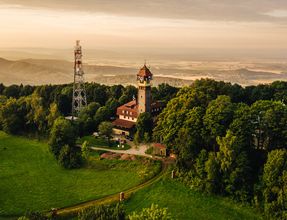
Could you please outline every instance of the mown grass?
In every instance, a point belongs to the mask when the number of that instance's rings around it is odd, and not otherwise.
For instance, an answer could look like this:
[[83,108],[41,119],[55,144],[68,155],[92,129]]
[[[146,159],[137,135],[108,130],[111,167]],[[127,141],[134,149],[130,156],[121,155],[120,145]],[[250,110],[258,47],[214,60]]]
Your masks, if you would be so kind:
[[88,143],[88,146],[93,147],[98,147],[110,149],[119,150],[126,150],[132,148],[126,143],[124,144],[124,148],[118,148],[118,143],[114,142],[116,141],[111,140],[109,144],[108,142],[105,138],[101,137],[85,136],[77,140],[78,145],[79,144],[81,144],[85,141],[89,142]]
[[224,220],[228,219],[233,220],[242,220],[261,219],[261,216],[255,212],[256,211],[249,207],[244,207],[226,198],[201,194],[203,193],[196,192],[188,188],[181,183],[166,177],[158,182],[149,187],[136,192],[129,200],[124,203],[128,214],[134,211],[139,211],[143,208],[150,207],[151,203],[157,204],[161,207],[167,207],[169,211],[174,219],[185,220],[189,219],[196,220]]
[[40,211],[47,210],[53,207],[63,207],[113,194],[132,187],[142,182],[141,171],[150,165],[150,169],[154,169],[152,163],[148,164],[141,161],[128,161],[100,160],[97,153],[91,153],[91,160],[86,167],[80,169],[66,170],[60,167],[57,162],[49,151],[48,144],[20,137],[10,136],[0,131],[0,217],[18,216],[22,214],[27,210]]

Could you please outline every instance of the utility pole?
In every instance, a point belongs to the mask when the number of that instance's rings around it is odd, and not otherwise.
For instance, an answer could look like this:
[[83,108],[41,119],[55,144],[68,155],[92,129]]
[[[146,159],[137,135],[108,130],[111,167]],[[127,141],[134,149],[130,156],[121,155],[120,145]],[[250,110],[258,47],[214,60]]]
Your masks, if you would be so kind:
[[72,109],[72,120],[79,115],[79,113],[82,109],[83,107],[87,106],[87,102],[86,95],[84,77],[84,72],[82,66],[82,51],[79,39],[78,41],[77,39],[76,44],[74,51],[74,79],[73,90]]

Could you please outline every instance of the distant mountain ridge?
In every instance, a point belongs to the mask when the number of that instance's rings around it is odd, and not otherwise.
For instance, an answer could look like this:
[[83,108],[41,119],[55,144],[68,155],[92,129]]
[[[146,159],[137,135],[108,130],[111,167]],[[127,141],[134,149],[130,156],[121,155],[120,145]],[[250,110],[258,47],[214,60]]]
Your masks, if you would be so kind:
[[[69,83],[73,81],[73,63],[68,61],[62,60],[40,59],[24,59],[13,61],[2,58],[0,58],[0,63],[1,67],[0,72],[0,82],[1,82],[7,85],[14,84],[30,84],[34,85],[49,84],[56,84]],[[156,66],[151,68],[155,79],[153,83],[155,86],[161,83],[168,83],[174,86],[190,85],[195,79],[204,78],[212,78],[216,80],[220,80],[247,85],[271,82],[277,80],[287,80],[287,73],[277,73],[265,71],[258,71],[250,70],[247,68],[241,68],[234,70],[223,70],[218,68],[206,69],[200,70],[192,67],[186,68],[181,68],[177,66],[171,68],[169,67],[158,67]],[[101,66],[85,64],[84,67],[86,81],[108,84],[110,85],[115,84],[136,84],[135,74],[139,71],[134,67],[123,67],[108,65]]]

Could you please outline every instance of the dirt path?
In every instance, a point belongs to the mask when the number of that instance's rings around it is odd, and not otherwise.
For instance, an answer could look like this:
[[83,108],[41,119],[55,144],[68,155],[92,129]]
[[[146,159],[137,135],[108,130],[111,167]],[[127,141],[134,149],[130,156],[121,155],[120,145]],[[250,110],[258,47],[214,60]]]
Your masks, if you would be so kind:
[[[89,201],[68,207],[62,208],[57,210],[57,215],[65,217],[66,216],[70,216],[74,215],[82,209],[85,208],[97,205],[108,204],[119,201],[119,194],[120,192],[113,194],[102,198]],[[139,190],[151,185],[161,179],[161,178],[165,173],[167,171],[168,165],[169,164],[164,161],[162,163],[162,168],[159,174],[156,175],[156,176],[149,180],[141,184],[124,191],[125,199],[130,198],[131,194],[136,192]]]
[[140,145],[142,146],[134,147],[133,147],[127,150],[120,150],[112,149],[97,147],[90,147],[90,149],[95,150],[99,150],[111,152],[116,153],[123,154],[127,154],[141,156],[147,157],[155,159],[161,159],[161,157],[153,156],[145,153],[148,147],[147,145]]

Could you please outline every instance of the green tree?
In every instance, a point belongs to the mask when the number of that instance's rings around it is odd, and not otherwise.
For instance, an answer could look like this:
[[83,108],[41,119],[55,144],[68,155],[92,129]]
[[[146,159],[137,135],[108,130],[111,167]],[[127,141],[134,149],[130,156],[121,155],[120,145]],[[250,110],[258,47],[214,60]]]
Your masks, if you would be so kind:
[[82,136],[86,134],[89,134],[96,130],[97,126],[97,122],[94,120],[94,116],[99,108],[100,108],[100,104],[95,102],[93,102],[89,104],[87,106],[81,110],[78,121],[79,127],[79,135]]
[[240,142],[237,141],[237,137],[233,135],[231,131],[228,129],[226,136],[217,138],[217,142],[219,146],[219,152],[217,153],[217,157],[220,167],[220,171],[222,179],[222,191],[232,196],[236,199],[245,201],[250,199],[251,188],[251,182],[249,174],[251,170],[250,163],[247,152],[245,151],[244,146],[242,147]]
[[15,98],[9,98],[5,103],[5,104],[0,105],[0,121],[2,129],[7,133],[16,134],[23,132],[25,127],[25,116],[27,112],[25,106],[25,104],[23,104],[23,99],[19,100],[13,99]]
[[136,129],[139,137],[139,141],[142,142],[144,140],[144,136],[146,132],[151,138],[153,126],[153,119],[150,113],[148,112],[143,112],[145,113],[141,113],[138,118],[136,124]]
[[167,220],[172,219],[171,215],[168,211],[167,208],[161,208],[157,205],[152,204],[151,207],[147,208],[143,208],[142,211],[138,212],[134,212],[130,215],[128,217],[129,220],[141,220],[145,219],[160,220]]
[[66,145],[72,147],[75,145],[76,137],[75,131],[70,121],[69,121],[62,117],[56,119],[51,130],[49,140],[49,144],[54,155],[55,155],[57,159],[59,155],[62,147]]
[[110,87],[109,90],[110,97],[114,97],[115,99],[119,99],[121,96],[123,92],[124,88],[122,85],[114,85]]
[[237,141],[241,143],[242,147],[244,145],[246,150],[249,151],[254,148],[254,138],[253,133],[254,135],[255,126],[253,122],[252,114],[251,113],[251,109],[248,105],[240,103],[242,104],[236,104],[233,120],[229,128],[232,133],[237,137]]
[[[199,107],[204,111],[210,103],[210,109],[206,117],[205,127],[208,129],[203,138],[206,142],[207,147],[212,147],[217,144],[215,140],[219,133],[224,136],[229,124],[232,120],[232,114],[230,114],[232,105],[231,101],[241,102],[244,98],[243,88],[238,85],[232,85],[229,83],[219,82],[209,79],[203,79],[201,80],[197,80],[189,87],[184,87],[179,90],[174,98],[169,101],[166,107],[158,117],[157,123],[154,132],[154,138],[158,141],[164,142],[167,146],[171,147],[176,145],[175,141],[178,136],[179,131],[185,124],[187,115],[192,108]],[[230,98],[226,96],[219,97],[223,95],[229,95],[232,97]],[[218,97],[217,101],[210,102],[215,99]],[[213,130],[213,136],[209,135]],[[215,110],[213,114],[213,109]],[[208,126],[206,126],[207,122]]]
[[81,166],[82,162],[81,154],[78,152],[77,151],[76,147],[72,147],[68,145],[64,145],[61,149],[58,157],[58,161],[61,166],[67,169],[78,168]]
[[264,187],[263,191],[264,201],[264,208],[265,212],[269,217],[273,217],[277,219],[287,219],[287,152],[285,148],[280,150],[274,150],[269,153],[267,161],[264,166],[263,181]]
[[26,114],[27,124],[29,126],[32,131],[36,131],[42,133],[43,133],[46,131],[47,125],[47,112],[45,109],[44,105],[43,100],[38,94],[34,93],[30,96],[26,97],[26,103],[28,111],[27,116]]
[[202,138],[203,122],[204,111],[202,107],[195,107],[189,111],[186,116],[186,119],[179,131],[175,143],[176,147],[179,152],[179,156],[178,159],[182,161],[183,159],[182,164],[188,165],[187,164],[190,160],[194,160],[198,153],[202,150],[202,146],[204,146],[204,142]]
[[106,137],[107,137],[109,143],[110,143],[110,139],[112,135],[113,129],[113,124],[111,122],[106,121],[102,122],[99,126],[99,130],[100,134],[105,136]]
[[151,137],[149,133],[147,132],[144,133],[144,138],[143,139],[144,143],[149,143],[151,141]]
[[109,118],[115,116],[116,114],[116,110],[119,105],[119,103],[115,98],[111,98],[106,102],[105,106],[109,109]]
[[119,99],[119,104],[122,105],[128,102],[129,101],[130,101],[129,97],[127,95],[123,94]]
[[50,128],[52,127],[55,120],[59,117],[60,117],[60,112],[58,111],[58,107],[56,103],[52,103],[49,108],[49,113],[46,118],[49,129]]
[[84,141],[82,145],[81,151],[82,153],[82,158],[86,160],[87,161],[88,161],[90,152],[90,147],[89,149],[88,142],[86,141]]
[[165,102],[169,101],[171,99],[175,96],[178,91],[178,88],[168,85],[170,84],[163,83],[158,85],[158,88],[153,87],[152,90],[152,94],[153,100],[161,100]]
[[222,183],[221,184],[222,178],[221,180],[220,164],[214,152],[209,152],[208,159],[205,163],[206,181],[206,183],[205,190],[210,193],[218,193],[220,192]]
[[0,95],[2,95],[5,88],[6,88],[3,83],[0,83]]
[[207,109],[206,108],[206,113],[203,120],[205,126],[208,132],[207,137],[207,138],[211,138],[211,144],[214,145],[214,141],[215,141],[217,136],[224,136],[229,126],[232,121],[233,117],[234,106],[231,102],[231,101],[230,97],[226,96],[218,96],[216,99],[210,102]]
[[129,85],[125,87],[123,95],[126,96],[128,101],[132,100],[134,96],[135,98],[137,95],[137,88],[135,86]]
[[17,85],[13,85],[6,87],[3,91],[3,95],[4,95],[9,98],[19,98],[20,96],[21,88]]
[[101,107],[97,110],[95,115],[94,118],[96,125],[98,125],[102,122],[110,119],[109,116],[110,112],[108,108],[105,106],[103,106]]
[[65,115],[71,114],[72,104],[71,106],[72,100],[72,96],[70,96],[63,94],[62,95],[61,93],[56,96],[56,100],[55,101],[58,107],[60,112],[64,115],[67,116]]
[[287,106],[281,102],[264,100],[260,100],[251,105],[251,109],[252,117],[252,121],[255,127],[254,133],[253,133],[256,138],[256,143],[257,143],[256,147],[259,149],[264,149],[268,151],[275,149],[281,148],[285,148],[285,145],[287,141]]

